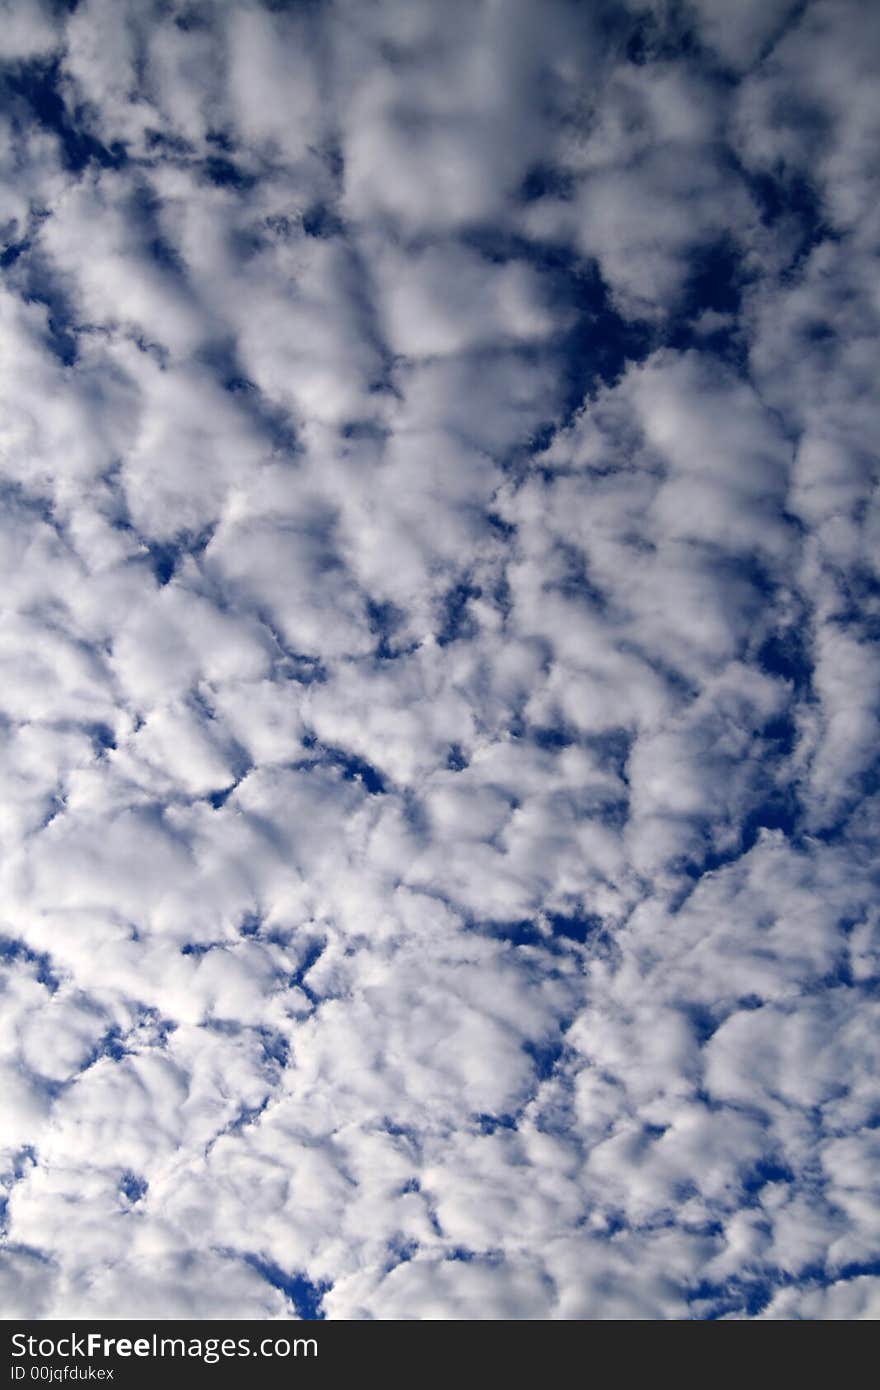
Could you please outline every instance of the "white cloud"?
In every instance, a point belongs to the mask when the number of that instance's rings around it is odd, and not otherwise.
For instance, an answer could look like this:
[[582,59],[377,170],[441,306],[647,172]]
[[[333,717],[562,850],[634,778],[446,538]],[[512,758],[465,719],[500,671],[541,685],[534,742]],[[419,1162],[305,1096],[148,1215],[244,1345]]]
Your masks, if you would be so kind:
[[682,7],[399,3],[280,8],[239,0],[215,11],[82,1],[74,10],[6,4],[2,59],[10,100],[0,143],[0,353],[7,390],[0,431],[0,883],[0,1052],[5,1205],[0,1304],[6,1316],[283,1317],[304,1312],[264,1272],[308,1281],[327,1316],[345,1318],[851,1318],[876,1316],[876,1006],[877,484],[874,18],[854,0]]

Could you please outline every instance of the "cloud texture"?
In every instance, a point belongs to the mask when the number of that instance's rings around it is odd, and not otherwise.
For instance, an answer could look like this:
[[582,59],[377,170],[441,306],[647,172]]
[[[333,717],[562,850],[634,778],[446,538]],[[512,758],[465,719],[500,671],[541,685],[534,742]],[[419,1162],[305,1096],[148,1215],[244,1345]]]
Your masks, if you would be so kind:
[[0,1306],[7,1317],[847,1318],[880,1316],[877,843],[880,655],[877,354],[880,10],[857,1],[341,0],[308,3],[4,0],[0,7],[0,351],[4,384],[0,437],[0,977],[3,1224]]

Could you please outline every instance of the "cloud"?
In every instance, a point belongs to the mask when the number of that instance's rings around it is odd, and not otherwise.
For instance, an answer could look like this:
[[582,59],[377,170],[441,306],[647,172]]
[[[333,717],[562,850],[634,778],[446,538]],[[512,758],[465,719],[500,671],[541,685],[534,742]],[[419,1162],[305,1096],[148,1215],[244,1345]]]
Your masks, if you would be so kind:
[[76,7],[6,4],[0,51],[5,113],[0,131],[0,347],[7,390],[0,432],[0,787],[1,1307],[9,1317],[862,1318],[876,1316],[877,620],[875,18],[854,0],[765,5],[499,4],[131,5],[82,0]]

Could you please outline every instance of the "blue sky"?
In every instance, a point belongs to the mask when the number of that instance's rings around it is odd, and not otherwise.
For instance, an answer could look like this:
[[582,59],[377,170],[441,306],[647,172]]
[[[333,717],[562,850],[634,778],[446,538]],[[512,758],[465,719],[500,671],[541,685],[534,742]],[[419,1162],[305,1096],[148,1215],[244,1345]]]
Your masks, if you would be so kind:
[[315,3],[0,0],[0,664],[1,1312],[31,1317],[850,1319],[880,1315],[877,859],[880,576],[876,396],[880,11],[853,0],[327,0]]

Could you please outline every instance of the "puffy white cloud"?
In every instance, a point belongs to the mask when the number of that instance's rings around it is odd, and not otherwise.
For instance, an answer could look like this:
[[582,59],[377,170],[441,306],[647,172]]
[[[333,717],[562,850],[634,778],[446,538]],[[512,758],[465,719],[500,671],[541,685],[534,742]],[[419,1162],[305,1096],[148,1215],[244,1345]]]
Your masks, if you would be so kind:
[[7,391],[0,429],[0,1069],[2,1228],[0,1307],[7,1316],[282,1317],[409,1318],[876,1317],[877,567],[875,17],[855,0],[672,6],[527,3],[154,6],[84,0],[75,7],[2,4],[0,363]]

